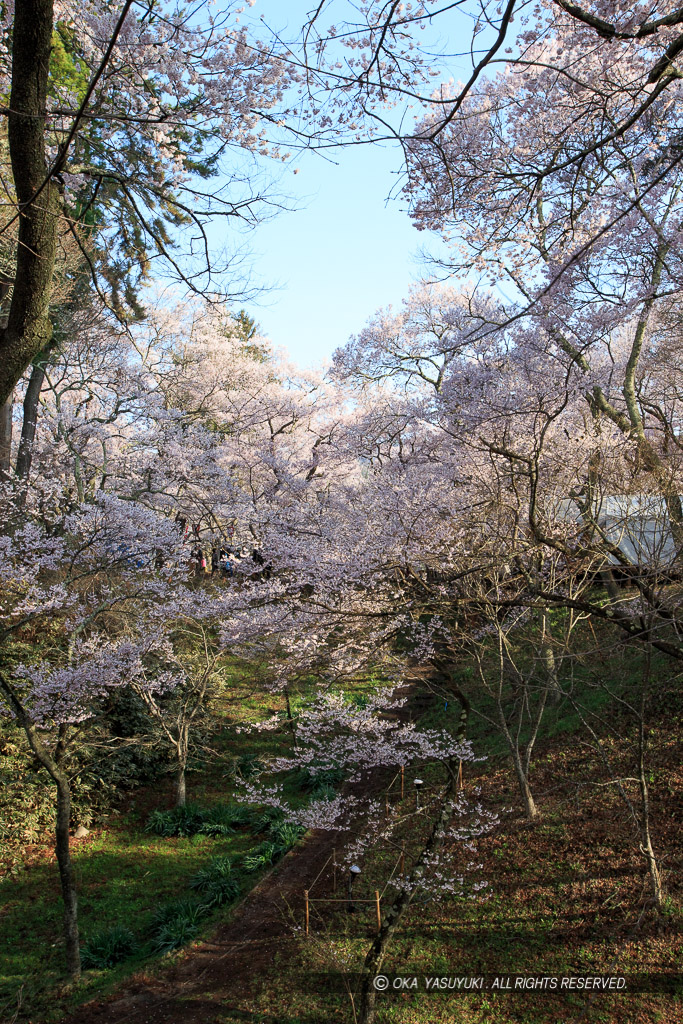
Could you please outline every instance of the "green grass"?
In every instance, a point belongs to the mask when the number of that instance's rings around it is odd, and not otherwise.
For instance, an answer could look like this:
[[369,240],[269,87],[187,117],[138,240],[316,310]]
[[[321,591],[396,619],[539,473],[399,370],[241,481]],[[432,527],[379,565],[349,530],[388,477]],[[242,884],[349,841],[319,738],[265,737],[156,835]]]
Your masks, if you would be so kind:
[[[237,855],[246,851],[253,840],[247,835],[218,840],[185,838],[164,839],[127,826],[123,819],[116,829],[106,830],[93,839],[74,843],[73,856],[79,899],[79,920],[81,939],[86,942],[95,933],[117,926],[129,928],[144,946],[144,939],[151,930],[158,907],[188,893],[190,878],[205,866],[211,855]],[[62,907],[56,864],[50,859],[23,872],[16,878],[5,878],[0,883],[0,902],[3,906],[0,934],[0,1006],[11,1011],[17,993],[24,985],[24,1000],[39,1000],[62,982],[64,977],[64,951],[61,933]],[[101,986],[101,980],[96,974],[83,983],[83,997],[92,996]],[[116,974],[127,971],[144,960],[144,949],[125,968],[121,965]]]
[[[91,836],[71,844],[79,904],[79,927],[82,946],[113,929],[129,929],[135,937],[135,947],[130,956],[108,969],[87,969],[76,996],[60,997],[65,981],[61,892],[50,832],[44,832],[29,864],[23,868],[13,850],[8,858],[12,868],[0,881],[0,1018],[12,1016],[20,1001],[24,1013],[57,1020],[64,1009],[111,990],[123,977],[144,966],[146,970],[158,959],[160,949],[172,947],[172,936],[159,943],[158,910],[192,898],[202,901],[202,888],[190,885],[216,869],[216,859],[232,861],[240,895],[244,895],[296,840],[301,832],[277,824],[278,815],[264,817],[263,810],[251,809],[246,821],[233,820],[235,784],[248,762],[290,752],[291,735],[285,726],[276,732],[244,732],[236,728],[284,712],[284,697],[261,688],[262,666],[232,660],[227,668],[224,691],[213,709],[214,726],[206,744],[212,754],[195,753],[188,776],[189,811],[179,831],[196,834],[162,836],[146,829],[152,817],[165,824],[179,816],[167,811],[172,802],[172,776],[127,794],[119,806],[93,822]],[[212,909],[185,930],[188,940],[206,935],[227,912],[235,897],[233,887],[215,878],[210,886]],[[286,796],[296,805],[311,799],[310,787],[301,773],[293,772],[285,783]],[[306,699],[304,687],[291,693],[291,705],[295,715]],[[374,681],[358,683],[359,694],[375,687]],[[196,833],[194,816],[205,833]]]

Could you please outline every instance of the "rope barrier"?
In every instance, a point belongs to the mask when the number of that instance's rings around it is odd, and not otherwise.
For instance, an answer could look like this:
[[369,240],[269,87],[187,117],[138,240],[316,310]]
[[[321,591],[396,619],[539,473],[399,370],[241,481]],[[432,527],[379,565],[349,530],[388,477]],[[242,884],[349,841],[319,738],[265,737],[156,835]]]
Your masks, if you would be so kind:
[[[309,903],[318,902],[335,902],[348,903],[348,898],[325,898],[322,897],[318,898],[309,898]],[[374,903],[376,902],[376,897],[368,898],[357,898],[355,894],[353,896],[353,903],[365,902]]]
[[388,879],[387,880],[383,889],[379,897],[382,898],[389,884],[394,876],[397,867],[400,865],[403,858],[401,854],[397,860]]
[[308,892],[310,892],[326,868],[330,861],[334,859],[336,854],[336,849],[328,858],[314,880],[309,886]]
[[[400,853],[381,892],[375,889],[374,897],[367,898],[352,896],[350,891],[348,897],[310,897],[310,892],[332,860],[334,870],[333,881],[334,891],[336,891],[336,870],[338,866],[336,859],[336,848],[324,863],[313,882],[304,892],[305,916],[305,934],[309,936],[309,907],[311,903],[341,903],[349,905],[351,899],[354,903],[374,903],[376,907],[378,935],[381,929],[381,902],[400,865],[401,877],[405,879],[405,839],[400,846],[386,835],[381,840],[396,849],[400,849]],[[401,780],[401,798],[404,799],[404,768],[397,772],[385,791],[385,815],[389,816],[389,794],[391,787],[399,776]],[[442,785],[426,786],[422,791],[423,796],[442,791]],[[462,771],[462,760],[459,761],[457,786],[459,790],[463,790]],[[432,764],[441,764],[441,761],[425,762],[421,767],[427,767]],[[415,813],[419,813],[422,808],[418,808]],[[403,820],[411,815],[403,815]],[[360,830],[356,834],[361,835]]]

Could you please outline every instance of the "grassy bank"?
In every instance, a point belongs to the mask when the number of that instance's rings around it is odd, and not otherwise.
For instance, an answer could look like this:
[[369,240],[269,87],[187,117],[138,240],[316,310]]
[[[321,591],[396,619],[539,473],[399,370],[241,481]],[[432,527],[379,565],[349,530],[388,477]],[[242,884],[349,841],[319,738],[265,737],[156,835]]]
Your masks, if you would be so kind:
[[[181,922],[175,925],[179,949],[209,934],[219,921],[228,920],[233,904],[244,897],[267,869],[280,858],[297,836],[274,834],[258,808],[226,828],[193,835],[158,835],[148,829],[154,813],[173,807],[173,781],[170,770],[146,784],[119,791],[113,802],[98,802],[96,811],[88,809],[88,835],[71,841],[79,901],[79,925],[83,952],[109,931],[122,930],[129,933],[129,948],[121,961],[107,967],[88,967],[76,992],[69,992],[65,977],[62,926],[63,908],[50,824],[52,815],[50,782],[37,776],[27,755],[19,750],[20,733],[7,730],[13,755],[12,782],[19,794],[22,782],[30,778],[31,799],[21,806],[23,818],[13,814],[9,799],[4,808],[6,828],[0,883],[0,1019],[56,1020],[76,1004],[111,991],[124,978],[141,969],[152,970],[164,959],[159,937],[166,918],[173,917],[180,902]],[[199,809],[219,811],[231,805],[240,778],[259,770],[260,759],[288,750],[292,737],[287,729],[253,733],[244,728],[254,721],[285,713],[284,697],[264,691],[257,666],[231,663],[219,701],[214,704],[212,729],[201,732],[188,777],[188,799]],[[208,908],[206,894],[191,885],[200,872],[228,859],[238,892]],[[292,776],[287,789],[294,800],[305,801],[310,796],[300,777]],[[291,695],[294,711],[305,695],[297,691]],[[32,840],[21,847],[22,835]]]

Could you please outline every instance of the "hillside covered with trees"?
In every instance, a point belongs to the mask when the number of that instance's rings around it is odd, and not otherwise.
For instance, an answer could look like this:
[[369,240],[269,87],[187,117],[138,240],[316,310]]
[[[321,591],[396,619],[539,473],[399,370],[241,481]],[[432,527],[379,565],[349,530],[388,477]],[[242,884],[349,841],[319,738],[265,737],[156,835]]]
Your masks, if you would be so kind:
[[[321,0],[287,39],[233,4],[166,0],[0,1],[2,93],[0,258],[0,1006],[7,1021],[267,1021],[271,1024],[602,1021],[632,1023],[681,1020],[681,675],[683,671],[683,106],[683,11],[672,2],[503,4]],[[398,308],[377,309],[320,372],[300,368],[259,331],[239,259],[243,233],[279,204],[277,171],[295,155],[392,144],[397,154],[398,197],[415,225],[443,246]],[[470,68],[465,83],[453,79],[465,56]]]

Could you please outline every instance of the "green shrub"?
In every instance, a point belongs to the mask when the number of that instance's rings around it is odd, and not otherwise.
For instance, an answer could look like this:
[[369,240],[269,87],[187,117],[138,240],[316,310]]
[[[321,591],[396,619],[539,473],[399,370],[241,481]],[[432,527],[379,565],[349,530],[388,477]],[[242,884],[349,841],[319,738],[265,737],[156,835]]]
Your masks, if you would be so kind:
[[278,858],[278,855],[282,852],[275,843],[269,842],[263,842],[251,853],[244,856],[242,863],[245,871],[250,873],[269,866]]
[[200,903],[193,897],[186,897],[161,905],[156,911],[154,917],[154,924],[157,930],[162,926],[167,924],[172,921],[181,918],[186,918],[194,920],[198,920],[202,915],[202,908]]
[[168,756],[161,748],[132,743],[129,741],[117,749],[109,749],[105,756],[96,748],[90,748],[91,752],[88,767],[85,773],[100,785],[112,787],[119,796],[121,790],[130,790],[157,780],[168,772]]
[[270,809],[259,818],[255,827],[254,831],[266,831],[268,838],[243,858],[243,866],[245,871],[250,873],[271,865],[287,852],[298,840],[305,831],[305,827],[283,821],[281,812]]
[[[5,857],[11,848],[22,848],[31,843],[40,842],[54,831],[55,805],[54,785],[47,772],[38,765],[21,730],[12,722],[0,722],[0,843]],[[115,798],[120,795],[110,781],[103,779],[89,767],[85,768],[91,755],[87,747],[75,754],[71,797],[74,823],[90,827],[101,812],[106,812]]]
[[255,812],[253,808],[245,804],[228,804],[219,806],[229,811],[229,820],[231,825],[235,828],[251,824],[255,816]]
[[190,882],[190,887],[200,893],[203,905],[207,910],[231,902],[239,896],[241,886],[233,874],[231,859],[227,857],[215,857],[209,864],[194,875]]
[[198,835],[207,836],[213,838],[217,838],[223,836],[228,836],[235,833],[235,829],[229,825],[225,824],[208,822],[204,822],[198,829]]
[[244,779],[253,777],[263,771],[264,765],[257,755],[242,755],[236,762],[234,774]]
[[254,812],[244,805],[228,804],[221,804],[205,809],[193,804],[188,804],[183,807],[153,811],[144,829],[164,837],[179,836],[207,835],[213,837],[229,835],[235,833],[235,828],[248,823],[254,817]]
[[155,930],[152,940],[152,950],[157,953],[165,953],[181,947],[191,941],[196,935],[199,929],[202,917],[206,912],[206,908],[194,899],[189,898],[182,900],[178,900],[160,907],[155,916]]
[[200,808],[192,804],[188,804],[184,806],[166,810],[155,810],[150,816],[145,827],[145,831],[152,832],[164,837],[179,836],[190,836],[199,832],[203,821],[202,812]]
[[312,800],[323,800],[330,801],[334,799],[336,795],[336,791],[334,787],[326,783],[322,783],[315,786],[310,792],[310,796]]
[[283,820],[283,813],[276,808],[267,808],[266,810],[254,816],[251,826],[253,833],[257,833],[269,832],[272,827]]
[[279,852],[284,853],[291,849],[304,833],[306,829],[302,826],[285,822],[276,822],[269,828],[268,833],[269,838],[275,844],[276,848]]
[[162,954],[167,953],[186,945],[195,938],[199,929],[199,923],[188,918],[174,918],[166,924],[161,926],[154,937],[153,946],[153,952]]
[[339,786],[344,780],[345,776],[345,771],[340,768],[320,768],[312,765],[300,769],[297,773],[296,780],[299,787],[305,791],[314,791],[320,787],[328,787],[333,790]]
[[220,804],[201,812],[202,823],[198,831],[202,834],[214,837],[234,834],[236,825],[244,824],[244,811],[248,821],[249,809],[240,805]]
[[117,925],[110,928],[96,933],[86,942],[81,951],[81,962],[84,969],[92,968],[103,969],[110,968],[135,953],[137,949],[137,944],[133,933],[124,926]]

